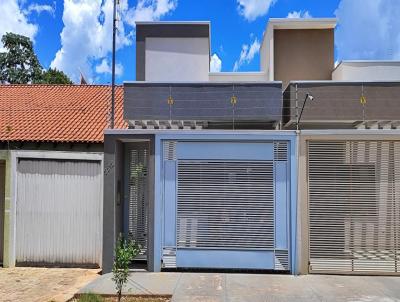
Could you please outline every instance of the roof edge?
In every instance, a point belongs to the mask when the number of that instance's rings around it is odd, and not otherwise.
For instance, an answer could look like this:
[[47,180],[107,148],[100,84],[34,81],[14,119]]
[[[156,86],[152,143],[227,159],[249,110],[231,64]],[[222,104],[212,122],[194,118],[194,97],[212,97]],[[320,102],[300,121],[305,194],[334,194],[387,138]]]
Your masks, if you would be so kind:
[[261,45],[263,45],[265,38],[267,34],[275,29],[334,29],[337,24],[337,18],[269,18],[261,40]]
[[390,83],[396,84],[400,84],[400,80],[372,80],[368,81],[352,80],[351,81],[347,80],[342,81],[332,80],[302,80],[300,81],[291,81],[287,84],[289,85],[294,84],[314,84],[312,83],[319,84],[375,84],[373,83],[380,84],[385,84],[383,83],[392,84]]
[[270,18],[267,27],[271,26],[278,29],[324,29],[335,28],[337,24],[337,18]]
[[263,81],[258,82],[244,81],[234,82],[230,81],[218,82],[211,81],[195,82],[189,82],[191,81],[183,82],[169,82],[159,81],[161,82],[155,81],[124,81],[123,84],[126,85],[141,85],[145,84],[152,85],[169,85],[173,86],[186,85],[207,85],[207,84],[211,86],[226,85],[236,85],[257,84],[274,85],[278,84],[282,84],[282,81]]
[[209,25],[212,23],[209,21],[135,21],[135,24],[138,25],[163,25],[161,24],[174,25]]

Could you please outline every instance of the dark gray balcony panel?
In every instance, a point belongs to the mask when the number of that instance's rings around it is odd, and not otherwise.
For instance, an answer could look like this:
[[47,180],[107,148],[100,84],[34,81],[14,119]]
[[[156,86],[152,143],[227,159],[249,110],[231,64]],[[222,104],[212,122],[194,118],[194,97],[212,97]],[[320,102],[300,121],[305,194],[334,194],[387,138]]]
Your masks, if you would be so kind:
[[[270,122],[281,120],[282,104],[282,99],[281,82],[261,83],[175,83],[171,84],[167,83],[156,83],[134,82],[124,84],[124,118],[131,121],[146,120],[217,121],[231,121],[234,116],[235,121],[261,121]],[[231,96],[235,96],[237,101],[235,105],[231,105]],[[171,96],[174,103],[170,106],[167,99]]]
[[[315,100],[306,102],[303,114],[300,121],[303,126],[313,124],[315,128],[323,127],[324,124],[337,124],[347,125],[351,127],[356,127],[361,124],[384,123],[397,123],[400,119],[400,82],[338,82],[326,81],[314,82],[308,81],[306,82],[291,82],[285,90],[283,98],[283,122],[288,126],[296,124],[296,112],[300,112],[302,106],[307,93],[312,94]],[[363,95],[365,99],[364,106],[360,100]]]

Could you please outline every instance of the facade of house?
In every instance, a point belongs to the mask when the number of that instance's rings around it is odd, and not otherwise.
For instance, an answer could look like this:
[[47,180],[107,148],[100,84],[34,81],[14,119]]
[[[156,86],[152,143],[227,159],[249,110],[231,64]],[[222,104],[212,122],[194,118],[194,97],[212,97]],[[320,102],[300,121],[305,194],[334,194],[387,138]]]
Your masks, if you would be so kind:
[[82,85],[50,86],[44,85],[0,86],[0,258],[4,266],[25,265],[101,266],[104,272],[111,272],[116,239],[121,233],[141,244],[141,252],[136,260],[145,263],[148,271],[175,269],[236,269],[298,273],[379,274],[399,274],[400,248],[400,69],[397,61],[344,61],[334,66],[334,39],[335,19],[269,19],[260,48],[260,72],[209,72],[210,50],[210,22],[138,22],[136,26],[136,80],[117,87],[116,110],[116,129],[107,129],[111,90],[108,86]]
[[137,22],[136,82],[124,82],[124,118],[130,129],[105,131],[104,160],[106,174],[104,180],[103,271],[111,271],[114,243],[119,233],[138,241],[142,247],[141,260],[146,261],[148,271],[176,268],[241,269],[274,270],[295,273],[334,273],[397,274],[399,261],[400,201],[400,160],[398,156],[400,107],[399,103],[400,75],[397,61],[346,61],[334,66],[334,37],[335,19],[270,19],[260,48],[260,72],[210,73],[210,24],[206,22]]
[[[11,267],[16,265],[101,266],[102,247],[103,175],[103,130],[108,126],[108,114],[111,91],[109,86],[67,85],[0,85],[0,261],[4,267]],[[118,86],[116,102],[116,127],[125,127],[122,117],[122,109],[123,89]]]

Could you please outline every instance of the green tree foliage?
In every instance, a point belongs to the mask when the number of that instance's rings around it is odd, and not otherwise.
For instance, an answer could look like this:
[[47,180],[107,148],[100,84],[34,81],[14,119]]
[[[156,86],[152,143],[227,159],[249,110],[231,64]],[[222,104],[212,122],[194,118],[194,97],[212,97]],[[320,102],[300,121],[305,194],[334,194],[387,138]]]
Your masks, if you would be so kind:
[[22,84],[31,82],[34,83],[40,81],[42,73],[42,68],[35,53],[34,53],[32,41],[27,37],[12,33],[6,33],[2,38],[2,42],[7,51],[0,54],[0,81],[15,84]]
[[123,286],[125,285],[128,280],[129,272],[129,265],[140,252],[140,246],[131,240],[125,240],[121,234],[120,234],[116,243],[114,260],[113,269],[112,271],[113,275],[112,279],[116,285],[116,289],[118,296],[118,301],[122,300],[121,299]]
[[51,84],[72,84],[72,82],[67,75],[63,72],[56,69],[49,68],[48,70],[43,72],[41,81],[42,83]]
[[20,84],[37,83],[60,84],[71,84],[72,82],[63,72],[50,68],[48,71],[44,71],[34,51],[32,41],[27,37],[10,32],[3,35],[1,40],[6,51],[0,53],[0,83]]

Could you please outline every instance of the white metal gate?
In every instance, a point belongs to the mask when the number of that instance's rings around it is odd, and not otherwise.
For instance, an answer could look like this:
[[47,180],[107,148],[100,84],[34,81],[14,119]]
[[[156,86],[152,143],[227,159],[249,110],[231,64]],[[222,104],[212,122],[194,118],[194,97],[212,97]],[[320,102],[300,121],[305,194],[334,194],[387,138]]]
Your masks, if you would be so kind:
[[148,191],[148,168],[149,152],[148,143],[143,142],[141,143],[135,143],[130,147],[127,150],[126,154],[128,158],[128,190],[127,211],[128,215],[127,220],[127,233],[128,237],[136,241],[141,246],[141,251],[136,260],[147,260],[148,234]]
[[41,264],[84,265],[99,265],[101,260],[102,232],[102,174],[100,161],[38,159],[18,158],[17,177],[16,208],[16,262],[26,264],[34,263]]
[[289,270],[289,212],[288,208],[289,190],[288,143],[284,141],[173,141],[165,140],[163,146],[163,155],[164,159],[163,174],[164,225],[162,262],[164,268],[217,268]]
[[308,141],[309,241],[310,272],[366,273],[370,272],[381,273],[400,273],[400,141]]
[[177,242],[178,248],[214,248],[237,249],[274,249],[274,182],[273,161],[178,161]]

